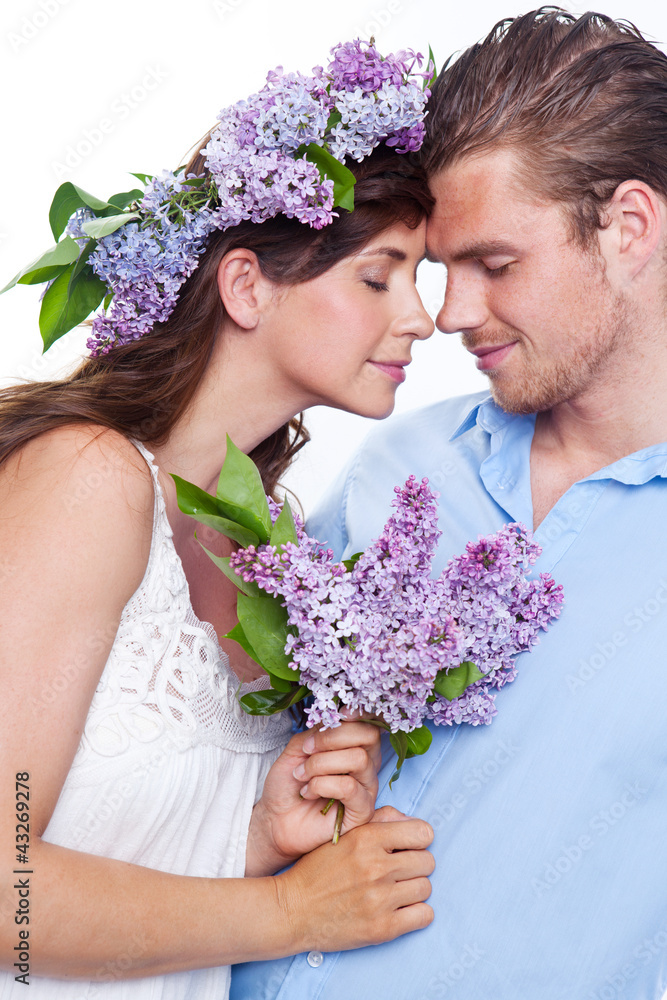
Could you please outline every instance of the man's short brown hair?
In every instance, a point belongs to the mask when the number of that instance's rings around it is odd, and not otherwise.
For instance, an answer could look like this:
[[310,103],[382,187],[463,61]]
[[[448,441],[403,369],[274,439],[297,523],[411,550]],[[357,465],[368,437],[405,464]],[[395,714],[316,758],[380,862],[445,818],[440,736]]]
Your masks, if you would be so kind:
[[562,201],[568,208],[575,236],[586,246],[604,222],[604,207],[619,184],[628,179],[641,179],[667,200],[667,57],[631,24],[591,12],[578,16],[555,7],[544,7],[524,15],[499,22],[487,37],[444,67],[433,87],[422,156],[427,172],[433,175],[462,157],[506,148],[515,152],[523,180],[532,191],[550,200]]

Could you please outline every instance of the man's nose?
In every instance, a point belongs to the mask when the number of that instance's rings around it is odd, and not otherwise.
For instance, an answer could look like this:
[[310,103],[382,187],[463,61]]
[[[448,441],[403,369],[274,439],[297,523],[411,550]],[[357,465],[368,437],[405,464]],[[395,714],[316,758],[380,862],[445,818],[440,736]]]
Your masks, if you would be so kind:
[[450,334],[469,329],[476,329],[484,326],[489,317],[489,313],[484,296],[478,282],[474,276],[466,277],[462,275],[453,275],[451,269],[448,273],[444,301],[436,319],[436,326],[441,332]]

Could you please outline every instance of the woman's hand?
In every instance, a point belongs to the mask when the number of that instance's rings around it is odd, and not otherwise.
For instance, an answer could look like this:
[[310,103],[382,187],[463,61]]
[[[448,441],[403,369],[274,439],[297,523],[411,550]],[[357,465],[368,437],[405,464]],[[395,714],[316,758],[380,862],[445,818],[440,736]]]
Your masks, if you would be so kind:
[[373,821],[352,831],[336,845],[326,844],[298,861],[292,868],[273,879],[277,891],[279,912],[283,915],[285,928],[291,930],[293,950],[338,951],[391,940],[407,932],[425,927],[433,921],[433,910],[425,901],[431,894],[429,878],[435,866],[432,854],[425,849],[433,840],[433,830],[427,822],[404,816],[392,807],[384,807],[377,811]]
[[322,810],[328,800],[335,799],[345,806],[342,833],[369,822],[373,816],[378,786],[377,771],[380,764],[380,735],[377,727],[364,722],[345,722],[333,729],[305,731],[294,736],[267,775],[262,797],[254,809],[249,831],[246,860],[246,876],[258,876],[276,871],[331,839],[336,816],[335,806],[322,816]]

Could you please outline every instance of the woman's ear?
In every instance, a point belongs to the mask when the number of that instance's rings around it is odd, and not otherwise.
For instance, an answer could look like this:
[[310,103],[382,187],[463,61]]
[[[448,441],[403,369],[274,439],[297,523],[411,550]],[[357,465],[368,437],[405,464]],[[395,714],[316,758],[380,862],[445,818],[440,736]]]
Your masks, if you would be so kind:
[[271,299],[272,287],[271,283],[262,273],[256,254],[244,248],[238,248],[227,253],[220,262],[217,273],[218,290],[226,313],[236,325],[243,329],[251,330],[255,328],[267,303]]

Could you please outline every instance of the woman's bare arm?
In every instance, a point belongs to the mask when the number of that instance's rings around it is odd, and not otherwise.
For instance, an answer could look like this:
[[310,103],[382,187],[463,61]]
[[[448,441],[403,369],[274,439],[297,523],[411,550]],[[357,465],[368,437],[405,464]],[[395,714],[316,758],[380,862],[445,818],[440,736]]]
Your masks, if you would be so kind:
[[431,829],[419,820],[399,820],[369,824],[345,835],[338,845],[319,848],[282,875],[244,880],[183,877],[63,848],[41,840],[76,752],[92,697],[113,642],[121,612],[143,577],[150,546],[154,492],[149,471],[134,448],[116,434],[70,428],[37,438],[0,471],[0,545],[3,578],[0,593],[0,827],[1,877],[0,965],[12,968],[20,927],[14,920],[18,899],[15,852],[15,774],[30,772],[30,936],[31,974],[93,979],[114,966],[127,978],[285,955],[312,948],[335,950],[388,939],[431,922],[432,912],[426,903],[433,860],[424,849],[430,841]]

